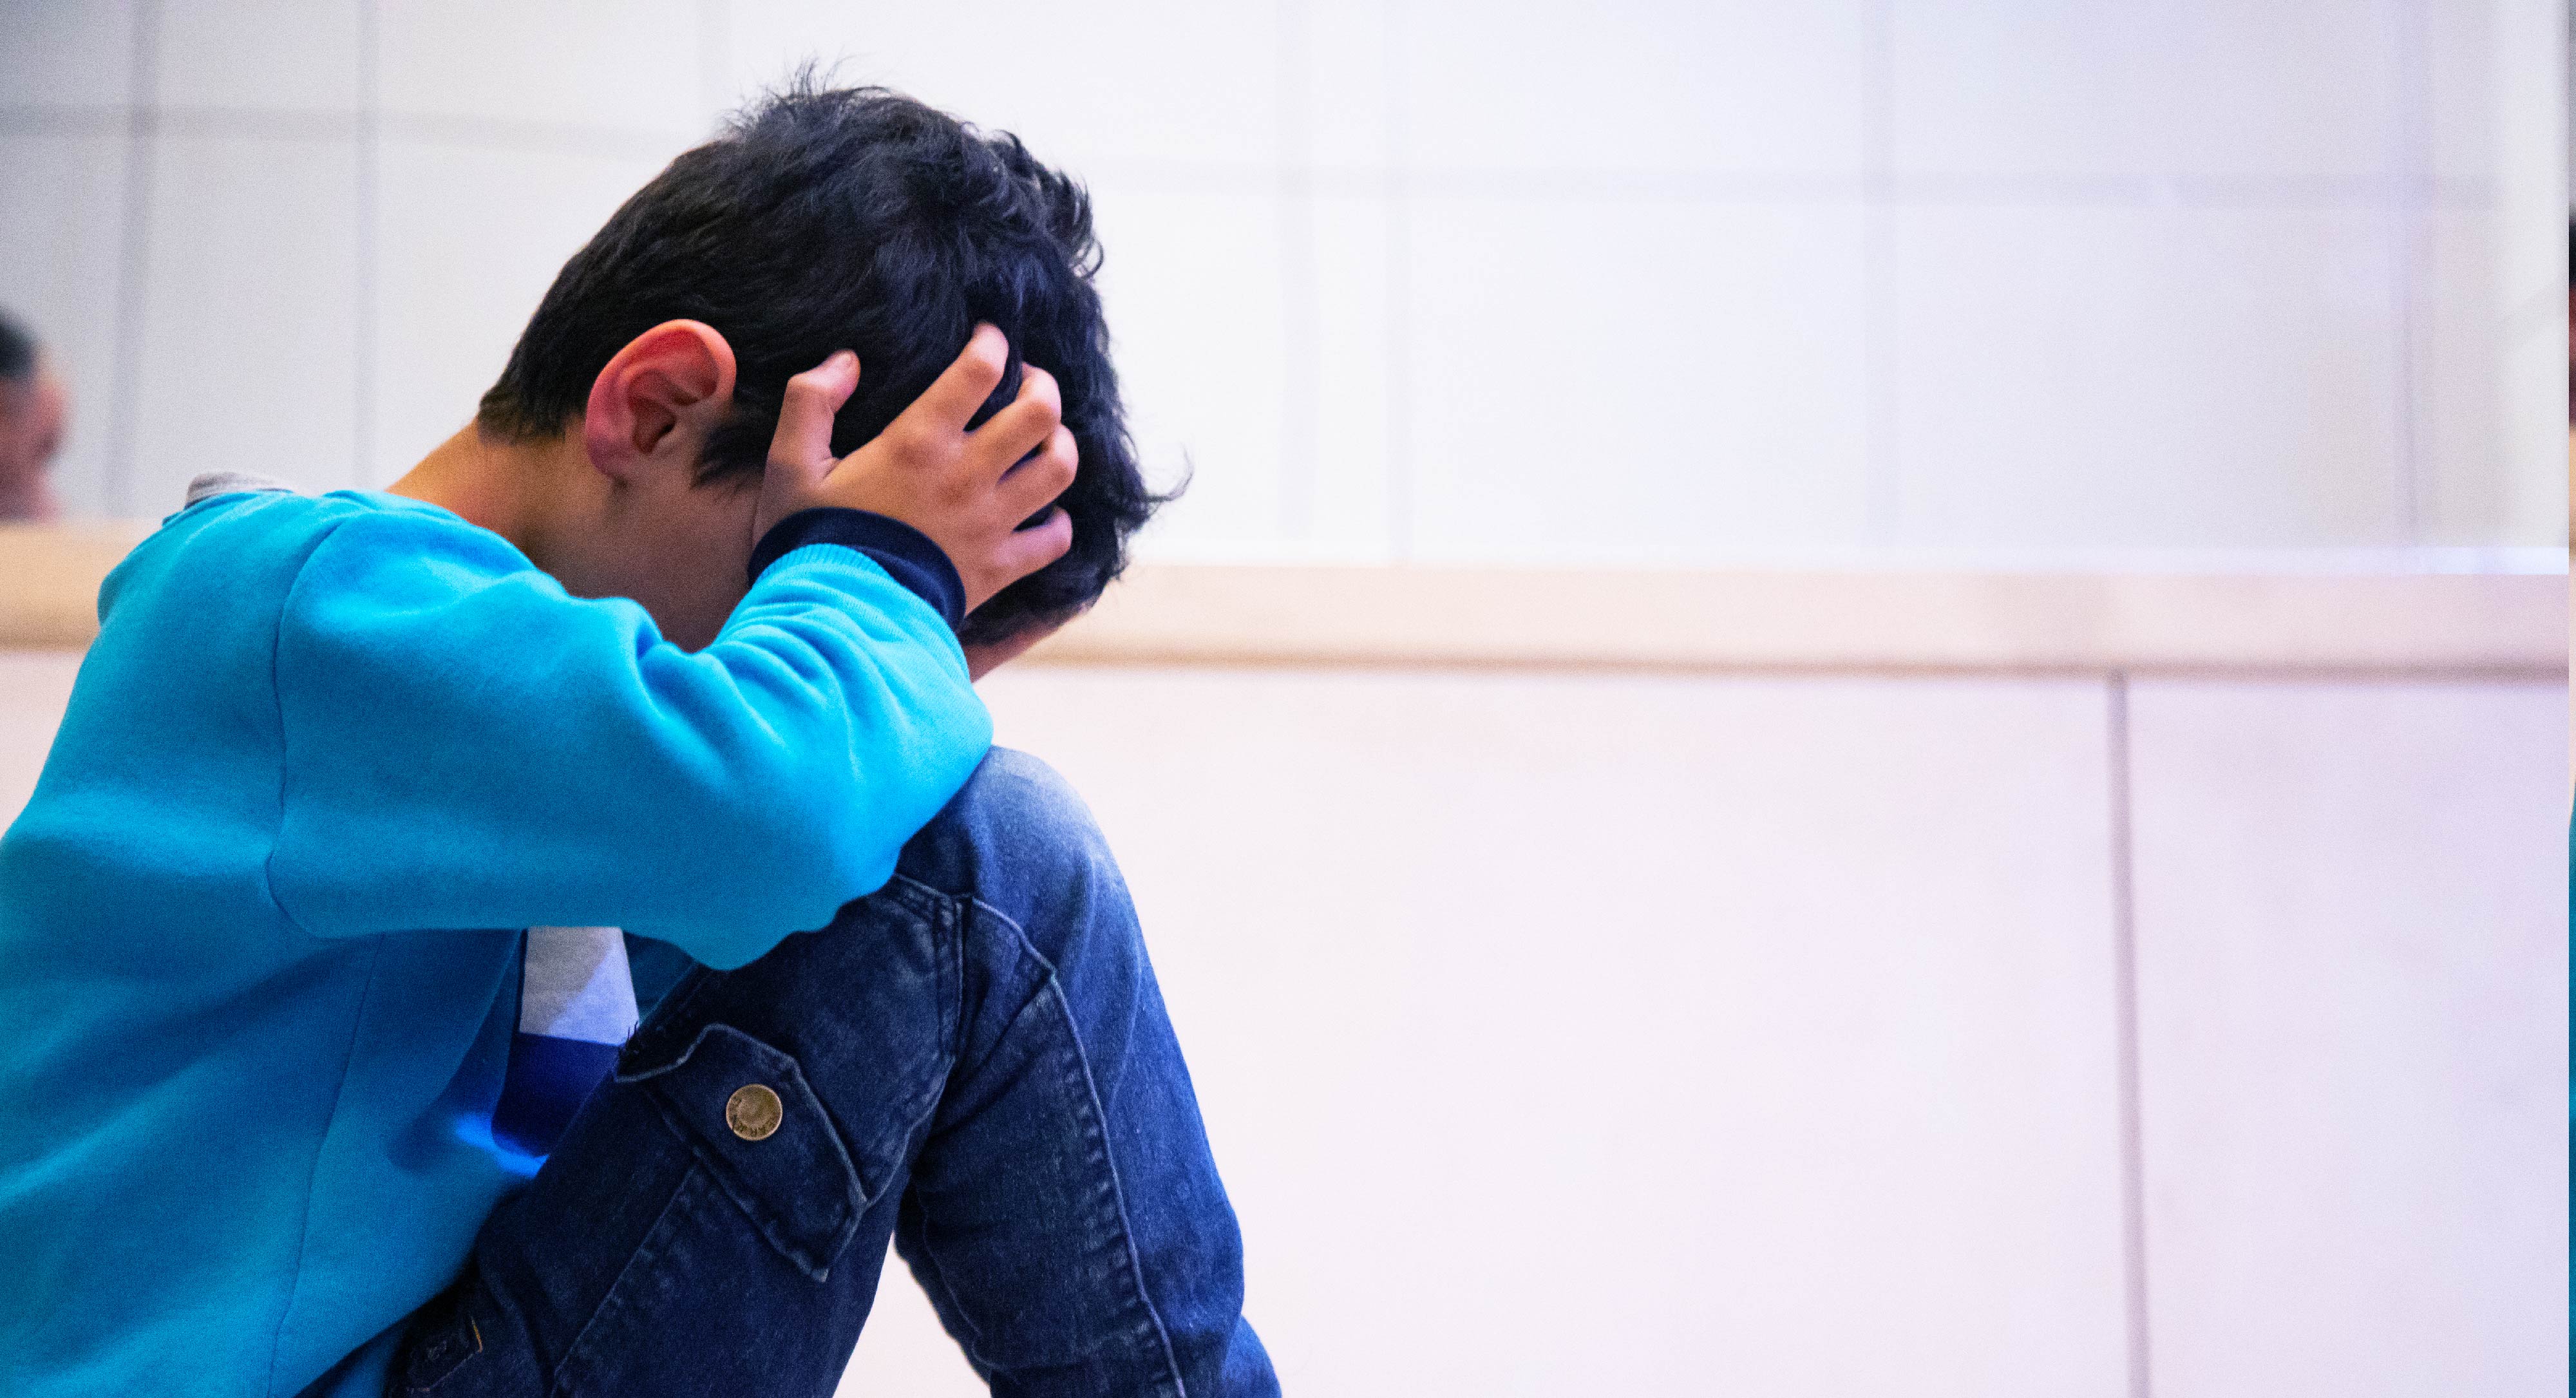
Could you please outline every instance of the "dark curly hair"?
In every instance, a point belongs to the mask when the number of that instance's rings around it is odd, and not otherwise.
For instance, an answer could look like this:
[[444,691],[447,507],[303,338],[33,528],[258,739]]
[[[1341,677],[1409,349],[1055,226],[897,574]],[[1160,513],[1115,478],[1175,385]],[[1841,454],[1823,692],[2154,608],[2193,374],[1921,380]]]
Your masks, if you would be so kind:
[[810,71],[736,115],[717,138],[683,154],[628,200],[557,276],[477,413],[482,432],[510,441],[552,440],[584,411],[593,380],[623,346],[653,325],[675,318],[702,320],[727,338],[738,360],[732,413],[706,444],[698,484],[758,480],[788,379],[845,346],[860,355],[863,381],[835,419],[833,450],[845,455],[882,431],[961,351],[977,321],[993,322],[1011,341],[1011,364],[977,422],[1016,396],[1023,357],[1055,374],[1080,459],[1076,480],[1059,500],[1073,524],[1070,552],[989,600],[960,626],[962,640],[990,642],[1069,617],[1094,602],[1125,566],[1127,540],[1164,500],[1145,485],[1125,423],[1095,276],[1100,260],[1087,194],[1077,182],[1037,161],[1014,135],[985,132],[886,88],[825,88]]
[[4,311],[0,311],[0,382],[19,382],[34,377],[38,356],[37,345],[33,335]]

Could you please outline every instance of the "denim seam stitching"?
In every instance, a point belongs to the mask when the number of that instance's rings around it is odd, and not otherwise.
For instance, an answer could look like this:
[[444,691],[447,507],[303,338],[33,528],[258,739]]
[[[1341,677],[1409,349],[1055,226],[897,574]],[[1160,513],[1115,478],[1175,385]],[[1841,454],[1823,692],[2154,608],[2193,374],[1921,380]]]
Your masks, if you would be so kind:
[[[899,1161],[912,1159],[913,1136],[928,1140],[949,1078],[958,1072],[962,1050],[963,936],[956,898],[899,872],[861,903],[884,897],[920,918],[928,926],[936,953],[941,1036],[932,1056],[933,1066],[921,1076],[935,1087],[923,1093],[917,1106],[909,1100],[899,1105],[898,1111],[917,1113],[891,1151]],[[817,1093],[824,1119],[855,1164],[869,1152],[852,1125],[843,1122]],[[883,1188],[865,1198],[873,1207]]]
[[548,1390],[559,1394],[573,1391],[572,1375],[575,1364],[584,1357],[586,1342],[591,1340],[614,1303],[619,1302],[630,1276],[659,1258],[669,1245],[664,1229],[689,1193],[689,1186],[706,1171],[703,1163],[692,1157],[689,1169],[647,1231],[644,1240],[628,1258],[565,1350],[563,1357],[543,1376]]
[[[943,1035],[950,1076],[965,1071],[964,1019],[962,1009],[966,936],[962,904],[990,909],[988,905],[966,896],[947,893],[911,876],[896,873],[882,891],[894,894],[897,900],[929,919],[945,935],[941,960]],[[1013,931],[1021,946],[1052,974],[1053,966],[1028,945],[1024,933],[1005,915],[996,913]],[[935,1116],[938,1103],[935,1097],[930,1108]]]
[[913,1268],[916,1278],[935,1285],[949,1305],[942,1321],[953,1315],[959,1326],[972,1333],[956,1337],[969,1362],[987,1382],[997,1370],[982,1351],[983,1330],[964,1306],[946,1268],[940,1264],[931,1236],[930,1218],[932,1211],[928,1203],[916,1190],[906,1190],[924,1219],[919,1245],[920,1260]]
[[[796,1208],[781,1209],[750,1182],[741,1178],[741,1167],[723,1159],[677,1111],[662,1091],[647,1089],[646,1100],[668,1129],[681,1138],[695,1165],[735,1211],[740,1212],[761,1239],[816,1283],[828,1282],[831,1266],[845,1252],[864,1212],[864,1204],[850,1206],[849,1224],[841,1232],[846,1235],[829,1258],[816,1261],[812,1249],[800,1240],[782,1241],[780,1235],[788,1230],[780,1218],[798,1216]],[[853,1177],[857,1177],[856,1162],[849,1159],[847,1145],[826,1114],[825,1129],[840,1147]],[[864,1180],[857,1181],[864,1196]]]
[[1023,926],[1003,911],[970,894],[961,901],[989,913],[1011,931],[1022,952],[1046,969],[1044,993],[1064,1026],[1078,1080],[1072,1083],[1090,1109],[1086,1126],[1091,1162],[1103,1180],[1129,1285],[1128,1304],[1141,1313],[1136,1325],[1140,1337],[1149,1338],[1161,1354],[1174,1398],[1187,1398],[1186,1389],[1166,1328],[1147,1293],[1118,1169],[1108,1150],[1105,1112],[1076,1021],[1064,995],[1058,968],[1031,943]]
[[[957,898],[908,875],[895,874],[885,888],[900,901],[945,921],[958,979],[949,989],[949,1056],[952,1075],[963,1069],[963,1018],[952,1003],[961,996],[965,938]],[[925,1220],[920,1237],[918,1262],[906,1259],[926,1292],[935,1287],[948,1305],[942,1321],[951,1316],[968,1334],[955,1336],[970,1365],[989,1383],[994,1369],[980,1351],[983,1333],[961,1301],[945,1267],[941,1265],[931,1239],[930,1204],[910,1181],[903,1192]],[[936,1101],[921,1125],[924,1145],[936,1130]]]
[[1078,1088],[1091,1109],[1085,1124],[1089,1159],[1100,1180],[1098,1193],[1104,1197],[1105,1216],[1114,1220],[1112,1245],[1116,1247],[1130,1282],[1129,1306],[1140,1313],[1133,1322],[1136,1341],[1149,1343],[1160,1352],[1176,1398],[1186,1398],[1186,1389],[1164,1325],[1145,1288],[1142,1264],[1124,1197],[1123,1182],[1109,1150],[1103,1104],[1059,977],[1050,974],[1044,991],[1072,1046],[1067,1086]]

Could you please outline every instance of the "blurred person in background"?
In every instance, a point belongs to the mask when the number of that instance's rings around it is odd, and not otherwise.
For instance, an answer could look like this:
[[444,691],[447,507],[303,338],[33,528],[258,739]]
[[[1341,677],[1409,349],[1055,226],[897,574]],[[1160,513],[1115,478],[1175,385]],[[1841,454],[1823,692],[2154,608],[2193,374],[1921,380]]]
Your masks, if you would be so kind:
[[35,521],[53,519],[59,511],[47,471],[63,440],[68,410],[68,393],[40,346],[20,322],[0,311],[0,520]]

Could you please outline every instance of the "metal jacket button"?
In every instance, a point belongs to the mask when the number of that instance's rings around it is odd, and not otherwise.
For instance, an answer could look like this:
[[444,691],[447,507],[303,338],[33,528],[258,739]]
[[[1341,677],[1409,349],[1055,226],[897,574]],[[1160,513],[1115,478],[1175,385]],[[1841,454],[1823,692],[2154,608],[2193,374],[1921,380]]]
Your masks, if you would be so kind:
[[783,1105],[778,1095],[765,1084],[751,1083],[736,1089],[728,1099],[725,1109],[726,1124],[741,1140],[756,1141],[767,1138],[777,1130],[783,1118]]

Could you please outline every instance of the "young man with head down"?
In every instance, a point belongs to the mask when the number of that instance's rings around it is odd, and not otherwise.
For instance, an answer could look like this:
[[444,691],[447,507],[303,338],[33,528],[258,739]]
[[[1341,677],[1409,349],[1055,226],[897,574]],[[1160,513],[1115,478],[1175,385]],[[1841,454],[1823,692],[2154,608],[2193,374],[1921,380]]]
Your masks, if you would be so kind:
[[1085,196],[1022,149],[887,92],[802,86],[763,102],[640,190],[560,273],[475,422],[384,493],[306,497],[258,478],[210,477],[102,588],[102,624],[34,798],[0,846],[0,1389],[16,1394],[829,1394],[869,1309],[889,1237],[996,1393],[1274,1393],[1277,1384],[1241,1309],[1240,1243],[1118,871],[1077,800],[1036,761],[997,749],[969,683],[1096,599],[1155,502],[1136,472],[1108,360]]

